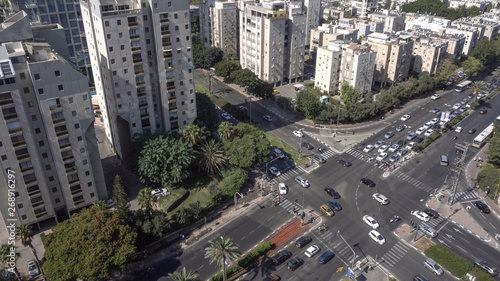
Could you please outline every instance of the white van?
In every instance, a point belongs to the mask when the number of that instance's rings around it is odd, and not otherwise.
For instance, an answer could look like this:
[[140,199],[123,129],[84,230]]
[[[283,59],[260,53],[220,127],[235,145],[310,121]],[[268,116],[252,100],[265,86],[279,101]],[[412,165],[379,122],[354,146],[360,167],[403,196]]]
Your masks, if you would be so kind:
[[307,89],[306,88],[304,85],[300,84],[295,84],[294,87],[295,91],[299,91]]
[[445,155],[441,155],[440,158],[440,165],[443,166],[447,167],[449,165],[449,161],[447,156]]

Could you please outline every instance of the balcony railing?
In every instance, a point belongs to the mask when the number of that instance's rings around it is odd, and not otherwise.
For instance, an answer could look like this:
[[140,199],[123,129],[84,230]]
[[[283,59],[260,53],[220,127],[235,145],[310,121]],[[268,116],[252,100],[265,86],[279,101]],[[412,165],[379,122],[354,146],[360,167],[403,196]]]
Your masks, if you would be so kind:
[[36,218],[39,218],[44,216],[47,215],[47,212],[45,211],[37,214],[35,214]]
[[55,124],[60,123],[65,121],[64,117],[59,118],[53,119],[53,123]]
[[162,30],[161,33],[161,35],[170,35],[171,33],[171,31],[169,30]]
[[35,178],[32,179],[24,180],[25,184],[27,184],[32,183],[37,181],[37,179]]
[[129,20],[128,25],[129,26],[137,26],[138,24],[138,22],[137,21],[133,22],[130,22]]
[[61,150],[62,149],[72,146],[71,145],[71,143],[65,143],[67,144],[63,144],[59,146]]
[[55,110],[60,108],[63,106],[60,104],[55,104],[57,105],[53,105],[49,106],[50,111],[51,110]]
[[18,155],[15,157],[19,160],[23,159],[28,158],[30,157],[29,153],[24,154]]
[[2,99],[0,100],[0,104],[1,106],[9,104],[12,104],[13,103],[13,99],[12,98],[8,98],[6,99]]
[[133,52],[142,50],[141,49],[141,47],[131,47],[131,51]]
[[62,130],[64,131],[60,131],[56,132],[56,136],[60,137],[59,136],[67,135],[68,133],[68,131],[66,130]]
[[74,158],[74,156],[73,155],[69,155],[67,156],[63,156],[62,158],[64,162],[67,161],[75,159]]
[[136,39],[140,37],[140,35],[138,34],[130,34],[130,39]]
[[177,99],[176,98],[175,94],[174,96],[172,96],[168,97],[168,99],[169,101]]
[[169,110],[176,110],[177,108],[176,104],[175,106],[169,106]]
[[26,172],[34,169],[33,166],[32,166],[25,168],[21,169],[21,172],[24,173]]
[[137,63],[142,62],[142,58],[134,58],[133,61],[133,63]]
[[10,129],[9,128],[9,133],[12,134],[17,132],[21,132],[22,130],[22,128],[18,127],[20,128]]
[[142,69],[137,69],[139,70],[134,70],[134,72],[136,75],[144,73],[144,70]]
[[167,86],[167,91],[174,90],[175,90],[175,86]]
[[168,23],[169,21],[169,19],[167,18],[160,18],[160,23]]
[[146,117],[150,116],[149,115],[149,113],[141,113],[140,116],[141,118]]
[[71,184],[79,181],[79,178],[74,178],[76,179],[68,180],[69,184]]
[[148,102],[147,101],[143,101],[138,103],[139,107],[147,106],[148,104]]
[[4,119],[7,120],[13,119],[18,117],[17,113],[9,113],[11,114],[6,114],[4,115]]
[[137,83],[136,81],[136,86],[140,86],[145,85],[145,81],[138,81]]
[[138,92],[137,95],[139,97],[141,97],[147,95],[147,92]]

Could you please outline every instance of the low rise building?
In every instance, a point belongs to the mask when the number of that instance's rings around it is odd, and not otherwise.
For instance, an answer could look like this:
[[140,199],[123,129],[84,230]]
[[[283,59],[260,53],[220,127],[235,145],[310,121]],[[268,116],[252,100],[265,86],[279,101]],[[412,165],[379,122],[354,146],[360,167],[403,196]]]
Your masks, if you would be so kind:
[[360,39],[361,37],[365,37],[371,33],[376,32],[383,33],[384,23],[383,21],[373,21],[358,19],[340,19],[338,25],[341,27],[356,29],[358,30],[358,38],[356,39]]
[[383,9],[385,10],[378,10],[368,14],[368,18],[372,21],[379,22],[384,22],[383,32],[390,32],[403,31],[405,27],[405,17],[406,13],[393,10]]
[[421,29],[429,30],[433,32],[440,32],[445,29],[451,26],[451,20],[441,17],[430,16],[426,15],[422,15],[410,13],[407,13],[406,16],[405,31],[413,31]]
[[441,65],[445,57],[447,50],[448,44],[439,41],[435,41],[432,37],[421,35],[413,35],[412,40],[414,41],[413,48],[413,54],[412,71],[415,73],[420,73],[426,71],[430,74],[434,74],[438,69],[439,65]]
[[477,44],[479,40],[482,29],[482,26],[473,26],[461,24],[459,24],[446,28],[445,33],[449,35],[463,35],[465,38],[465,43],[463,47],[462,53],[464,56],[468,56],[472,50]]
[[323,25],[318,27],[318,28],[311,31],[311,41],[309,45],[310,47],[310,53],[314,55],[316,52],[318,47],[326,46],[329,41],[336,40],[356,41],[358,37],[357,34],[358,30],[352,28],[346,27],[341,27],[336,25],[328,24],[323,24]]

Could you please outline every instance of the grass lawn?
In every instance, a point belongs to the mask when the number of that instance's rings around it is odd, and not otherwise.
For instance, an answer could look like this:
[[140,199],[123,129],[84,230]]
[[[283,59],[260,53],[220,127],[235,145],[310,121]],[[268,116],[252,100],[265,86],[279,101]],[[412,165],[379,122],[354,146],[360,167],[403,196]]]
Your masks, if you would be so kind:
[[272,146],[274,146],[280,149],[298,165],[300,165],[304,163],[308,160],[306,157],[302,156],[300,160],[297,158],[299,158],[299,154],[297,150],[271,132],[267,131],[265,133]]
[[210,195],[209,191],[206,187],[213,179],[204,174],[198,173],[194,173],[191,177],[182,184],[182,188],[190,191],[189,197],[185,200],[176,208],[168,214],[170,215],[176,212],[183,207],[187,207],[191,204],[199,201],[202,207],[205,207],[210,201]]
[[195,83],[195,91],[201,93],[208,93],[208,89],[203,86],[200,84],[196,82]]

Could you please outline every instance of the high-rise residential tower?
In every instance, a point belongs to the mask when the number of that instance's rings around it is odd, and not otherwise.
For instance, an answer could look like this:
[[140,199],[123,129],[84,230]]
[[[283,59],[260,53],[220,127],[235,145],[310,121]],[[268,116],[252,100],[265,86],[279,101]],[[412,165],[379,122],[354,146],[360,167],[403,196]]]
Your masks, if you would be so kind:
[[196,109],[191,41],[191,32],[189,12],[189,1],[159,0],[138,1],[126,0],[80,0],[81,8],[92,66],[96,90],[103,116],[107,136],[125,167],[130,167],[129,154],[130,143],[134,136],[160,130],[175,132],[191,124],[196,117]]
[[[0,201],[5,202],[13,202],[15,206],[0,203],[0,211],[5,222],[9,219],[16,219],[19,224],[36,224],[46,222],[56,223],[71,216],[72,213],[89,206],[97,200],[107,198],[106,190],[94,128],[94,116],[86,77],[54,51],[48,43],[34,43],[29,23],[23,11],[13,17],[15,22],[9,19],[0,26],[0,130]],[[5,41],[5,39],[17,37],[16,41]],[[8,195],[8,187],[14,196]]]

